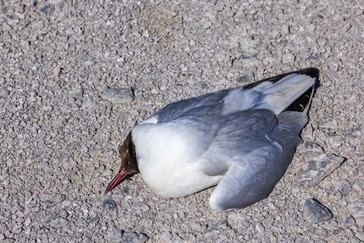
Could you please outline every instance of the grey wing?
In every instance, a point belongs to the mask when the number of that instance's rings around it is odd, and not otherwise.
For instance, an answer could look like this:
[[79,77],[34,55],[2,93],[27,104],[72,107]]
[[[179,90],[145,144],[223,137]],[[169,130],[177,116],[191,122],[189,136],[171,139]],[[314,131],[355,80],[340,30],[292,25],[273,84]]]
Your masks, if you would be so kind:
[[197,108],[209,106],[208,107],[216,106],[215,105],[219,104],[230,91],[230,89],[226,89],[220,91],[188,99],[175,102],[170,104],[166,106],[153,115],[158,115],[158,123],[168,122],[174,120]]
[[245,156],[258,147],[264,146],[267,142],[265,135],[271,133],[277,124],[277,119],[273,112],[261,109],[263,110],[254,110],[240,111],[228,114],[220,118],[219,127],[214,139],[206,152],[202,156],[201,161],[201,170],[206,174],[212,176],[220,175],[224,174],[231,165],[237,163],[243,163]]
[[255,146],[255,149],[241,156],[241,161],[235,161],[230,167],[210,197],[210,206],[215,209],[220,210],[224,210],[234,208],[243,208],[248,206],[267,197],[273,190],[275,186],[284,174],[292,159],[296,146],[300,141],[299,134],[301,130],[305,125],[307,121],[307,115],[299,112],[283,112],[278,117],[278,121],[271,132],[264,134],[265,142],[260,137],[263,134],[255,133],[259,138],[251,137],[241,139],[241,146]]

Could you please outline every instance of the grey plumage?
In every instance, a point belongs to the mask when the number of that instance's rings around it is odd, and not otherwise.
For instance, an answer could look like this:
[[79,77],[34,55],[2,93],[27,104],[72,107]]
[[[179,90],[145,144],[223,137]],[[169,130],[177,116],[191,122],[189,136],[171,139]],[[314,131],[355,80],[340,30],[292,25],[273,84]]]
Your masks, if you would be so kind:
[[[215,209],[222,210],[233,208],[243,208],[267,197],[284,174],[292,159],[296,148],[300,141],[299,134],[308,121],[307,113],[315,86],[318,80],[318,69],[310,68],[278,76],[257,82],[241,88],[228,89],[189,99],[172,103],[168,105],[134,128],[132,132],[133,141],[135,145],[139,168],[145,181],[160,195],[166,197],[176,197],[188,195],[210,186],[218,184],[210,198],[210,206]],[[186,173],[186,182],[181,180]],[[179,158],[173,157],[174,153],[178,154]]]

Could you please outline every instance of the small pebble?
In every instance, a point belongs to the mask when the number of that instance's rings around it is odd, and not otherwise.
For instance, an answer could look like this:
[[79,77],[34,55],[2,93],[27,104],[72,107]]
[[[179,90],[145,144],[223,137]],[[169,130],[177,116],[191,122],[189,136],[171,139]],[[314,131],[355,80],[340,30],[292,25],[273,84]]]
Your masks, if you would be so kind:
[[279,242],[277,236],[273,235],[275,234],[273,232],[270,237],[270,241],[271,243],[275,243]]
[[48,2],[55,5],[60,3],[64,1],[65,0],[48,0]]
[[108,210],[113,210],[117,207],[116,202],[112,199],[105,199],[103,202],[102,206],[104,206],[102,207]]
[[52,76],[55,78],[59,78],[62,71],[62,68],[58,66],[57,66],[53,68],[52,72]]
[[295,56],[290,53],[286,53],[288,54],[283,55],[282,59],[283,63],[290,63],[294,62],[295,58]]
[[226,228],[227,226],[227,221],[225,220],[220,220],[216,222],[215,222],[210,225],[209,226],[207,230],[208,232],[210,231],[221,230]]
[[298,179],[299,183],[304,185],[315,186],[328,176],[345,161],[345,158],[338,156],[334,154],[321,154],[306,163],[304,167],[298,172]]
[[122,242],[135,243],[142,243],[146,242],[149,238],[146,234],[137,232],[126,232],[122,231],[122,238],[121,236]]
[[146,204],[143,202],[136,202],[133,204],[133,208],[135,208],[135,210],[146,211],[150,210],[150,207]]
[[264,233],[265,229],[265,226],[260,222],[259,222],[255,225],[255,229],[256,227],[257,232],[262,233]]
[[[246,66],[254,66],[254,62],[255,64],[257,61],[257,59],[255,57],[251,56],[241,56],[235,59],[234,59],[232,63],[233,67],[234,68],[238,70],[242,70],[243,69],[248,67]],[[250,80],[251,83],[254,80]]]
[[0,98],[7,98],[7,96],[11,93],[9,91],[3,88],[1,88],[0,91]]
[[333,146],[334,147],[338,147],[342,145],[342,137],[337,135],[333,135],[335,136],[328,136],[328,140],[329,144]]
[[359,201],[357,201],[350,203],[348,206],[349,210],[351,214],[355,219],[357,222],[357,219],[362,218],[364,218],[364,203]]
[[324,150],[323,149],[319,144],[310,142],[306,142],[298,146],[300,153],[307,161],[315,158],[322,154],[324,154]]
[[342,224],[348,226],[355,224],[355,221],[353,217],[352,216],[348,216],[348,217],[343,218],[341,221]]
[[251,222],[251,220],[250,219],[243,216],[240,213],[236,212],[229,212],[227,220],[229,225],[233,227],[244,227],[248,228],[250,226]]
[[50,14],[55,10],[55,6],[52,4],[45,4],[44,6],[40,8],[40,11],[46,14]]
[[239,77],[238,76],[237,82],[240,84],[247,84],[251,81],[249,75],[247,74]]
[[325,129],[329,129],[336,130],[337,128],[337,124],[336,120],[332,117],[326,117],[322,118],[319,122],[319,127]]
[[86,95],[83,97],[82,108],[84,109],[88,108],[92,108],[94,105],[94,99],[91,97]]
[[304,215],[307,219],[309,221],[312,223],[318,223],[330,220],[333,216],[333,215],[329,209],[320,203],[320,202],[313,198],[312,198],[305,200],[304,206],[304,210],[303,208]]
[[118,104],[128,103],[132,101],[134,97],[133,94],[132,90],[129,88],[122,88],[114,87],[112,88],[108,87],[102,92],[101,97],[104,99],[109,101],[113,103],[120,103]]
[[332,194],[333,199],[337,200],[341,200],[343,198],[343,194],[339,191],[337,191]]
[[346,195],[351,191],[351,185],[347,180],[343,180],[343,181],[337,183],[336,186],[337,190],[341,192],[341,194],[345,196]]
[[361,137],[362,135],[362,128],[360,127],[357,127],[349,129],[348,134],[350,136],[355,138],[357,137]]

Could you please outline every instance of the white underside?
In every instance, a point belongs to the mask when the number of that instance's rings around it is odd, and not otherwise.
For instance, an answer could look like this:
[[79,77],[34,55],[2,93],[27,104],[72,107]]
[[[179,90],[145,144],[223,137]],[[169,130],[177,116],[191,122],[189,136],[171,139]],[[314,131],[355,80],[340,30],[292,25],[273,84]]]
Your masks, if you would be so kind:
[[138,160],[139,170],[146,184],[156,193],[162,197],[181,197],[189,195],[215,185],[222,179],[222,176],[209,176],[200,171],[199,165],[200,151],[195,147],[193,135],[182,126],[166,124],[160,124],[156,125],[151,122],[146,121],[135,127],[132,132],[133,141],[135,145]]

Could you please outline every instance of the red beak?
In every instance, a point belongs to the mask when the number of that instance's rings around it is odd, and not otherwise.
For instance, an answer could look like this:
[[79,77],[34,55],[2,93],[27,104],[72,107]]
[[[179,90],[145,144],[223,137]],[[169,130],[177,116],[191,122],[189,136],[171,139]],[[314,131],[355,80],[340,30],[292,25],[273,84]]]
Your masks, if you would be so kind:
[[127,175],[127,173],[125,169],[123,167],[118,173],[114,179],[110,182],[106,189],[106,192],[110,192],[111,191],[116,187],[124,180]]

